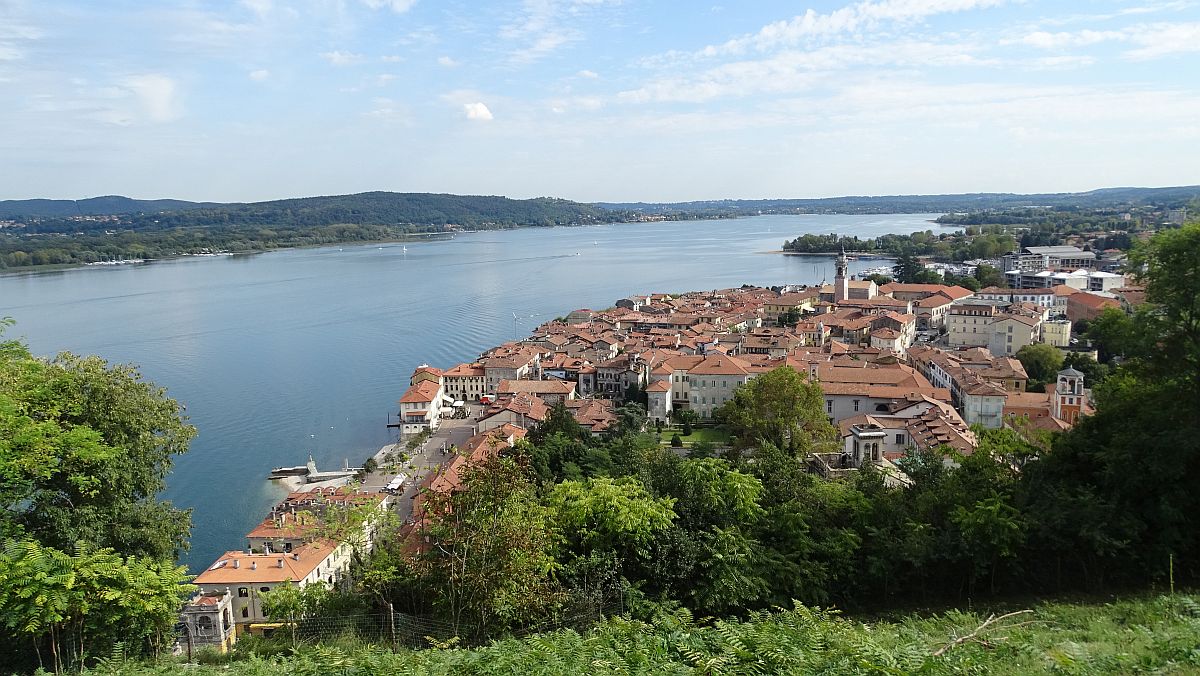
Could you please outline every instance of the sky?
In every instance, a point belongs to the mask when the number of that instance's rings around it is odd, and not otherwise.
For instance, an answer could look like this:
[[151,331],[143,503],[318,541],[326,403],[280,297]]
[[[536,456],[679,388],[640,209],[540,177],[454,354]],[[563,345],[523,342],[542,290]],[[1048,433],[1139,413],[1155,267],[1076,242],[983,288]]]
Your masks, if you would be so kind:
[[584,201],[657,201],[977,192],[1059,192],[1112,186],[1200,185],[1200,0],[865,0],[854,2],[579,0],[153,0],[0,0],[0,199],[77,198],[115,193],[142,198],[243,201],[379,190],[560,197]]

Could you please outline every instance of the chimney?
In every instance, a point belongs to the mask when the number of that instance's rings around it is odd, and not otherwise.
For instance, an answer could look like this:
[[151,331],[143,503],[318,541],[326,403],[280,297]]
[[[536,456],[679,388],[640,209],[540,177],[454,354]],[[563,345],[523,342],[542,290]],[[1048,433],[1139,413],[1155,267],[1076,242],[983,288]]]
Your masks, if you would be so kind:
[[300,558],[298,552],[293,552],[292,555],[293,560],[294,560],[298,561]]
[[236,569],[240,567],[240,562],[238,559],[234,559],[233,563],[233,567]]
[[257,562],[256,561],[252,561],[251,564],[251,570],[256,570],[257,566]]
[[283,568],[284,566],[284,561],[281,557],[277,562],[277,567],[279,568]]

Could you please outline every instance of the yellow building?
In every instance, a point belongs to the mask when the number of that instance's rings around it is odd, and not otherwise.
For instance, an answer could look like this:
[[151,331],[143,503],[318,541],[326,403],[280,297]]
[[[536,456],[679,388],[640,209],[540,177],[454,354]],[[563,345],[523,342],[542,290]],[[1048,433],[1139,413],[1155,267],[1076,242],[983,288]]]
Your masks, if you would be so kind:
[[1042,342],[1057,347],[1064,348],[1069,347],[1072,327],[1072,321],[1065,319],[1045,321],[1042,325]]

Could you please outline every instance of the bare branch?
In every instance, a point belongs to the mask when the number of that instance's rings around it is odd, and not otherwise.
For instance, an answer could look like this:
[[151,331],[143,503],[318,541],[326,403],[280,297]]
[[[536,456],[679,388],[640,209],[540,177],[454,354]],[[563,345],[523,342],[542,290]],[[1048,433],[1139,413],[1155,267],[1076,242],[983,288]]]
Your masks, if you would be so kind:
[[[964,643],[972,641],[978,641],[978,635],[991,629],[998,628],[1000,623],[1007,619],[1017,616],[1034,612],[1030,609],[1016,611],[999,616],[992,614],[972,632],[961,637],[955,639],[933,653],[933,657],[940,657],[950,650]],[[1012,628],[1016,626],[1022,626],[1030,622],[1024,622],[1016,625],[1005,625],[1005,628]]]

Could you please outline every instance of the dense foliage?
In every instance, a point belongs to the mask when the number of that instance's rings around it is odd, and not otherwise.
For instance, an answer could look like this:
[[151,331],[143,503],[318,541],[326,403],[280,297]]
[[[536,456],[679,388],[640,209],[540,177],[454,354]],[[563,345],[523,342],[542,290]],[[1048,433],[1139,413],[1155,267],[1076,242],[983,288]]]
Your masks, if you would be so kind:
[[202,665],[129,662],[117,656],[89,673],[99,676],[204,676],[233,673],[255,676],[342,674],[349,676],[423,674],[917,674],[1074,674],[1195,673],[1200,667],[1200,605],[1194,597],[1178,596],[1087,605],[1046,604],[1000,621],[1001,614],[1015,609],[998,609],[993,623],[981,629],[989,613],[950,612],[925,618],[916,616],[866,623],[802,606],[752,616],[746,621],[701,622],[685,611],[658,614],[646,621],[614,618],[583,634],[567,629],[521,639],[509,638],[475,649],[443,647],[397,652],[344,639],[301,648],[293,654],[275,655],[268,646],[245,644],[233,656],[206,655]]
[[1001,226],[989,226],[984,228],[970,228],[965,231],[946,231],[935,234],[932,230],[905,235],[889,234],[875,238],[861,239],[855,236],[833,234],[827,235],[804,234],[783,244],[783,251],[793,253],[833,253],[842,250],[887,256],[929,256],[941,261],[960,261],[978,259],[992,259],[1011,251],[1017,246],[1017,240]]
[[160,648],[164,632],[173,625],[183,592],[183,570],[174,566],[175,557],[185,545],[191,522],[188,513],[158,499],[173,455],[184,452],[195,431],[181,419],[179,406],[157,387],[142,380],[134,368],[109,365],[98,358],[63,354],[48,360],[33,357],[21,342],[0,340],[0,538],[6,543],[0,555],[0,627],[0,665],[31,666],[76,662],[108,651],[118,639],[134,652]]

